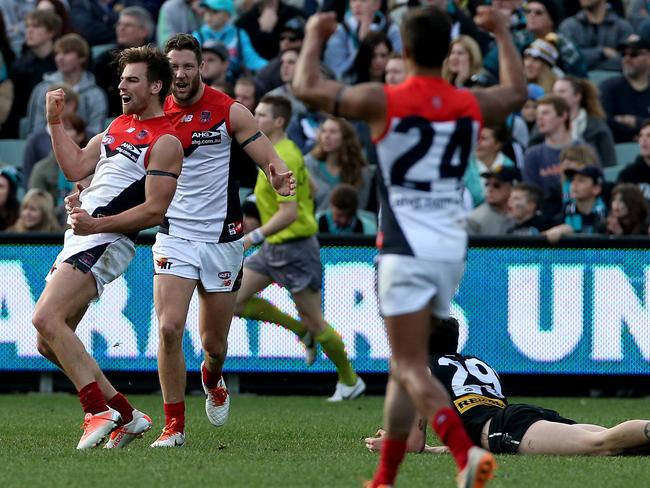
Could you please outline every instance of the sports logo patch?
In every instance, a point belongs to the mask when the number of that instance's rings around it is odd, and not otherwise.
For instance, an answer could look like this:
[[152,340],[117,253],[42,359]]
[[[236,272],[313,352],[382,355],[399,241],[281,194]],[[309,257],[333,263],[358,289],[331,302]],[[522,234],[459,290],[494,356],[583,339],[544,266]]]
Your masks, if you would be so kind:
[[210,121],[212,115],[210,111],[202,111],[200,115],[200,122],[202,123],[206,123]]
[[236,235],[242,232],[243,230],[243,222],[241,221],[236,221],[238,222],[229,223],[228,226],[228,231],[229,235]]
[[124,142],[114,150],[127,158],[133,162],[137,162],[141,154],[141,150],[132,144],[128,142]]
[[143,129],[136,135],[136,139],[141,140],[142,140],[148,136],[149,134],[147,130]]
[[192,132],[191,145],[204,145],[221,144],[221,133],[218,131],[214,131],[207,130],[203,131],[196,131]]
[[227,271],[223,271],[218,273],[218,277],[223,280],[226,280],[230,278],[231,276],[231,272]]
[[115,141],[115,137],[109,134],[107,134],[103,137],[102,142],[102,144],[106,145],[110,145],[114,143]]
[[180,121],[184,123],[187,123],[192,121],[193,119],[193,114],[187,114],[183,116]]
[[124,132],[128,133],[132,133],[136,131],[135,127],[131,127]]
[[155,259],[155,263],[157,267],[163,270],[167,270],[171,268],[173,263],[169,261],[168,258],[164,257],[158,257],[156,258]]

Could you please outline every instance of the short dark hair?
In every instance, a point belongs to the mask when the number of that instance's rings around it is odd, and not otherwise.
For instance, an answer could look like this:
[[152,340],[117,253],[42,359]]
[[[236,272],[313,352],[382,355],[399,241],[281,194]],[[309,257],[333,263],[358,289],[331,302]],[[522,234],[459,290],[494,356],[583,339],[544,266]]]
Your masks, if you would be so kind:
[[567,101],[562,97],[558,95],[548,94],[543,96],[537,101],[538,105],[551,105],[554,109],[557,115],[561,117],[566,114],[567,118],[565,122],[565,127],[569,130],[571,122],[570,111],[570,107]]
[[156,81],[161,81],[162,87],[159,93],[159,99],[162,105],[169,92],[171,86],[173,75],[170,63],[165,54],[151,44],[146,46],[127,48],[121,51],[118,57],[119,72],[122,73],[127,64],[140,63],[145,63],[147,66],[147,78],[150,83]]
[[195,55],[199,66],[202,61],[202,52],[201,45],[195,37],[191,35],[183,33],[178,33],[171,37],[167,42],[164,51],[166,56],[171,50],[191,50]]
[[292,114],[291,102],[285,97],[281,96],[266,95],[258,102],[261,103],[267,104],[271,106],[272,117],[275,118],[281,117],[284,119],[283,126],[283,130],[286,130],[291,118]]
[[343,211],[348,215],[353,215],[357,212],[358,206],[358,197],[356,188],[349,184],[345,183],[337,184],[332,191],[330,197],[330,201],[331,205]]
[[445,319],[441,319],[431,316],[431,332],[429,340],[429,355],[444,354],[453,354],[457,353],[459,337],[459,323],[457,319],[453,317]]
[[524,192],[528,201],[534,203],[536,209],[539,209],[541,203],[543,199],[543,192],[538,186],[530,184],[524,183],[519,183],[512,187],[511,192],[516,190]]
[[403,22],[401,31],[404,47],[407,54],[417,65],[430,68],[442,67],[449,49],[451,29],[451,23],[448,15],[437,7],[424,7],[409,10]]

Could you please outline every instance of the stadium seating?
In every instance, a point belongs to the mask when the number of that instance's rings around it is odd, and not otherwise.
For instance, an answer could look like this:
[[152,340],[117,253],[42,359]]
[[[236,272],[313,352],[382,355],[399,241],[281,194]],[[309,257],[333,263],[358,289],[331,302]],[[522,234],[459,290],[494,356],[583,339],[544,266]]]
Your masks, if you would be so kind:
[[603,168],[603,172],[604,176],[606,182],[612,183],[616,182],[619,174],[622,170],[628,164],[619,165]]
[[0,139],[0,161],[4,163],[18,168],[22,168],[24,151],[26,142],[24,139]]
[[616,156],[617,166],[625,166],[633,162],[635,158],[639,155],[639,147],[638,143],[634,142],[629,142],[627,143],[619,143],[615,144],[615,152]]
[[117,47],[117,45],[113,43],[107,43],[109,44],[104,44],[92,46],[91,49],[91,56],[93,60],[94,60],[103,53],[109,50]]
[[19,121],[19,128],[18,130],[20,139],[27,139],[29,135],[29,118],[27,117],[22,117]]
[[594,70],[588,72],[588,79],[594,83],[597,86],[603,81],[611,77],[622,75],[620,71],[600,70]]

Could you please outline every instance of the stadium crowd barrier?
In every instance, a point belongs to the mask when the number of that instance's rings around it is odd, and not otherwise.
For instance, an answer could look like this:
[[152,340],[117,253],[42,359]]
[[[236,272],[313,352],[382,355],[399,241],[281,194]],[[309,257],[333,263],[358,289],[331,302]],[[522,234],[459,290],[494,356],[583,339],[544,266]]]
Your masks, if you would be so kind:
[[[565,240],[558,245],[549,245],[543,238],[484,238],[471,240],[465,276],[455,298],[452,312],[461,323],[461,348],[463,353],[479,355],[503,374],[628,375],[648,374],[650,357],[650,239],[584,237]],[[155,371],[158,331],[152,296],[152,261],[150,252],[153,236],[143,236],[137,247],[136,256],[125,275],[107,287],[101,299],[92,304],[78,329],[79,336],[106,371]],[[372,239],[321,236],[324,286],[323,297],[325,318],[340,332],[357,372],[386,373],[389,349],[376,302],[374,268],[375,251]],[[52,372],[55,368],[38,354],[36,347],[36,333],[30,322],[33,308],[44,286],[44,279],[62,245],[62,235],[1,234],[0,239],[0,371]],[[230,373],[261,372],[334,372],[333,365],[322,357],[310,368],[304,366],[302,349],[296,337],[279,326],[238,318],[232,322],[226,371]],[[197,372],[202,358],[197,324],[198,302],[195,296],[191,304],[184,345],[188,370]],[[273,284],[262,295],[293,316],[297,313],[286,292]]]

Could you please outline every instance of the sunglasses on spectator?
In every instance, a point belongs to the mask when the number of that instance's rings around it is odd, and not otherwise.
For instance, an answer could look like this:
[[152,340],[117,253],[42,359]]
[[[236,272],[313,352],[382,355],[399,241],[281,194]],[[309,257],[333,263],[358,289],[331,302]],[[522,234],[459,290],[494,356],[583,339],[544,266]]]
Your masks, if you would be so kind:
[[542,9],[526,9],[525,12],[526,16],[527,15],[541,16],[546,14],[546,11]]
[[295,42],[301,39],[300,38],[300,37],[290,34],[284,34],[280,35],[280,40],[283,40],[291,42]]
[[497,190],[501,189],[503,185],[503,183],[499,181],[489,181],[486,183],[486,187],[491,187]]
[[625,50],[622,55],[622,57],[628,56],[632,58],[635,58],[642,54],[642,52],[638,50]]

